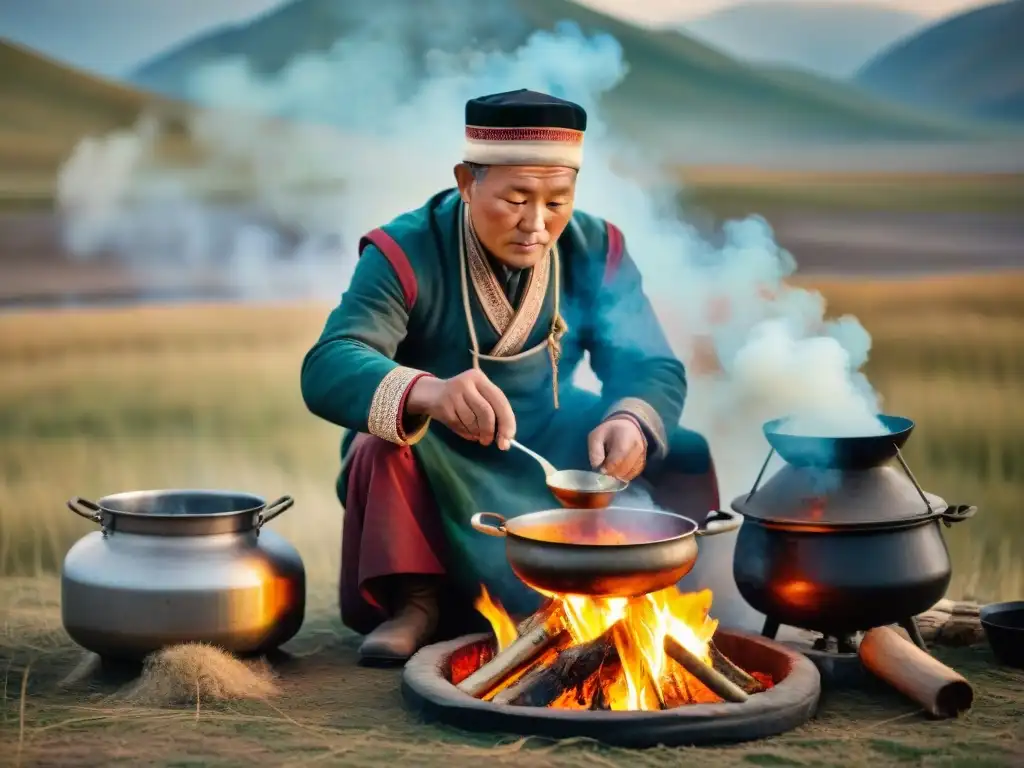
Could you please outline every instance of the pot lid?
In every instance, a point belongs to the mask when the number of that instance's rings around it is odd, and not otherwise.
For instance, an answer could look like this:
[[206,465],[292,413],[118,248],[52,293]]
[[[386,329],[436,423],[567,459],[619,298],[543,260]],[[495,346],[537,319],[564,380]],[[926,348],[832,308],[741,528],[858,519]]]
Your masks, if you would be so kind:
[[822,523],[887,522],[907,519],[946,509],[947,503],[939,497],[925,492],[929,510],[914,484],[903,472],[888,466],[860,471],[847,471],[785,465],[751,495],[744,494],[733,501],[732,508],[745,516],[765,521]]

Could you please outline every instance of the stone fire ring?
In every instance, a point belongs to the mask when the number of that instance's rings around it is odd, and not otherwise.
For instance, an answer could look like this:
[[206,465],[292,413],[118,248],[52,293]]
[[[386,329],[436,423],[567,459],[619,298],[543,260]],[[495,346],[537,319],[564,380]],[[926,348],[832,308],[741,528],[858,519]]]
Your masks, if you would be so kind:
[[425,647],[409,660],[403,671],[402,691],[406,704],[427,722],[437,722],[469,731],[555,738],[587,737],[610,746],[637,748],[660,746],[706,746],[741,742],[771,737],[796,728],[815,716],[821,691],[819,671],[807,657],[776,642],[757,635],[721,630],[714,637],[719,650],[740,665],[770,673],[776,682],[770,690],[751,696],[747,702],[685,705],[667,711],[581,711],[491,704],[466,695],[449,682],[449,662],[454,651],[489,638],[487,634],[471,635]]

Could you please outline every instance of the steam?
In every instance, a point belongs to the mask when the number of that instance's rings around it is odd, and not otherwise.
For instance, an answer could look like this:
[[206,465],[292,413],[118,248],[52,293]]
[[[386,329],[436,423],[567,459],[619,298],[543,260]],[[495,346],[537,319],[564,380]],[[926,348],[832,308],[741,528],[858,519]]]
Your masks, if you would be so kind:
[[749,338],[733,359],[734,377],[739,386],[737,394],[741,400],[749,400],[766,391],[775,393],[773,405],[779,414],[791,414],[783,424],[783,431],[791,434],[821,436],[858,436],[879,434],[885,431],[876,415],[876,409],[859,385],[860,381],[851,376],[850,355],[837,339],[831,336],[796,338],[784,320],[767,320],[754,327]]
[[[825,303],[818,294],[783,284],[797,264],[775,243],[769,223],[758,217],[726,223],[714,244],[677,216],[669,183],[660,186],[656,160],[609,131],[600,116],[599,97],[616,86],[628,72],[618,42],[607,35],[586,36],[572,25],[534,34],[515,52],[428,53],[425,64],[414,60],[388,31],[394,26],[380,23],[368,35],[359,30],[321,54],[301,54],[275,76],[259,76],[244,59],[226,59],[197,73],[191,86],[195,100],[212,108],[194,114],[187,129],[204,156],[196,170],[173,174],[163,169],[153,122],[143,122],[135,132],[86,141],[68,161],[60,177],[59,199],[67,221],[67,244],[81,257],[110,250],[154,281],[169,274],[216,275],[243,298],[264,297],[338,300],[353,266],[357,237],[452,184],[451,168],[460,158],[464,101],[475,95],[527,87],[580,101],[590,115],[577,207],[618,223],[677,354],[688,364],[690,390],[683,422],[709,438],[726,502],[748,489],[768,450],[759,429],[765,420],[789,416],[789,431],[834,435],[880,432],[875,394],[859,371],[870,351],[870,337],[854,318],[824,321]],[[218,186],[246,187],[247,203],[211,204]],[[581,371],[576,382],[591,389],[599,386],[589,370]],[[256,119],[255,112],[289,119]]]

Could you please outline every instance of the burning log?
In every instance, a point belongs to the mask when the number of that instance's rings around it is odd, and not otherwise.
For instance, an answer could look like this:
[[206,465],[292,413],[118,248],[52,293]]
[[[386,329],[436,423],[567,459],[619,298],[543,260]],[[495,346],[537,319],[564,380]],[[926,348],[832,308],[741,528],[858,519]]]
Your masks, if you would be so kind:
[[[716,626],[709,618],[710,591],[683,595],[676,590],[667,590],[631,600],[624,610],[599,599],[572,599],[555,596],[534,614],[515,624],[513,619],[484,594],[477,608],[491,623],[497,643],[480,643],[477,656],[479,668],[471,672],[468,662],[452,668],[450,680],[459,690],[485,702],[526,707],[590,710],[628,709],[634,711],[675,708],[682,705],[725,702],[741,703],[774,685],[770,676],[744,670],[729,659],[710,641]],[[673,638],[662,642],[661,622],[677,621],[689,627],[705,652],[690,652]],[[574,637],[590,637],[603,626],[609,628],[594,641],[576,645]],[[679,666],[664,666],[671,657]],[[620,617],[610,628],[607,622]]]
[[557,612],[549,610],[545,613],[523,634],[509,646],[497,654],[489,661],[463,680],[457,685],[458,689],[476,698],[483,698],[502,683],[535,660],[545,651],[560,643],[568,641],[569,636]]
[[593,679],[595,685],[589,708],[592,711],[611,711],[611,702],[608,697],[608,691],[622,673],[622,666],[617,656],[607,658]]
[[747,695],[763,692],[767,689],[765,685],[734,663],[719,650],[713,642],[708,646],[713,669],[743,690]]
[[[657,701],[658,708],[665,711],[668,707],[660,682],[655,678],[647,664],[640,664],[636,670],[643,678],[647,684],[646,688],[653,693]],[[612,627],[613,635],[617,648],[622,649],[622,653],[632,655],[631,643],[632,639],[626,625],[621,621]]]
[[725,701],[739,703],[748,701],[748,694],[739,686],[723,674],[709,666],[669,635],[664,642],[664,649],[666,654],[702,683],[710,690]]
[[934,718],[949,718],[969,709],[973,702],[973,690],[970,684],[954,670],[943,664],[888,627],[877,627],[866,632],[860,644],[858,654],[864,666],[881,679],[924,708],[927,714]]
[[548,619],[554,609],[554,602],[551,598],[547,598],[540,609],[526,618],[517,625],[517,633],[520,637],[526,634]]
[[568,692],[581,689],[592,677],[598,675],[603,665],[615,658],[617,654],[613,636],[614,626],[593,641],[562,650],[551,664],[536,669],[528,673],[518,682],[501,691],[491,699],[493,703],[520,706],[543,707],[550,706]]

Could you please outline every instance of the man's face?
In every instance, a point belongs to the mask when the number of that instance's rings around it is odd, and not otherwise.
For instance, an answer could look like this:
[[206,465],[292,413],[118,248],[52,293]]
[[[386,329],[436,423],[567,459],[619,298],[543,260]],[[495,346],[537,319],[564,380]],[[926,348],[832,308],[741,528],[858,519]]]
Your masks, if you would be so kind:
[[467,166],[459,164],[456,168],[456,176],[462,198],[468,205],[476,233],[484,247],[495,257],[510,267],[518,269],[533,267],[541,259],[549,247],[557,241],[572,216],[577,171],[564,167],[524,166],[490,166],[480,178],[475,178]]

